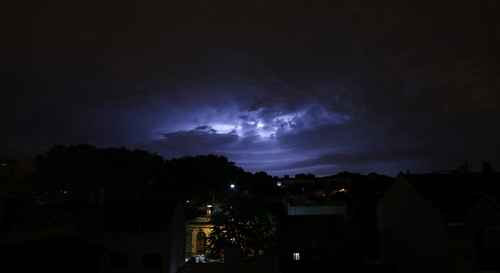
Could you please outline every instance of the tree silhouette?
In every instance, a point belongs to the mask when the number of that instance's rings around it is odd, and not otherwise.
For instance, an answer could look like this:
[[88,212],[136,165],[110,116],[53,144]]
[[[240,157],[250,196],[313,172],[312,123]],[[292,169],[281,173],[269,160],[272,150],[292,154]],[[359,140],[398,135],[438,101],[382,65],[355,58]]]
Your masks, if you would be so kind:
[[140,199],[145,190],[152,185],[160,178],[164,162],[160,156],[143,151],[137,150],[131,151],[124,148],[115,148],[101,149],[88,145],[79,145],[77,146],[55,146],[46,153],[37,157],[36,164],[36,182],[35,187],[39,193],[49,194],[51,201],[55,197],[62,195],[73,201],[87,201],[98,193],[104,191],[109,199]]
[[230,200],[221,206],[212,218],[214,226],[213,230],[209,237],[209,243],[210,255],[217,257],[225,247],[231,246],[240,248],[243,255],[254,255],[258,253],[273,248],[276,241],[276,222],[274,217],[270,210],[257,200],[239,196]]

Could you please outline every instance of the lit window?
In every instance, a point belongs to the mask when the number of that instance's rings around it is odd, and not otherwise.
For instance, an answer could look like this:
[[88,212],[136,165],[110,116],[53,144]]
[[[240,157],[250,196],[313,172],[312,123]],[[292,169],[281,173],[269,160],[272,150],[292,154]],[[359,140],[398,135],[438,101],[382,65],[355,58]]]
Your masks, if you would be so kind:
[[282,182],[278,182],[275,184],[279,187],[283,186],[282,185]]
[[234,184],[230,184],[230,189],[233,189],[233,191],[236,187],[236,185]]
[[293,260],[295,261],[299,261],[300,259],[300,253],[298,252],[294,252],[293,255]]

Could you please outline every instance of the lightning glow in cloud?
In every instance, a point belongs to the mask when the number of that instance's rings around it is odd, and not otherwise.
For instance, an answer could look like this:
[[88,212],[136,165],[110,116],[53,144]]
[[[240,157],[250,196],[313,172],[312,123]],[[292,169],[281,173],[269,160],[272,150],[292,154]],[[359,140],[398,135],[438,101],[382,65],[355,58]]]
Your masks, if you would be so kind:
[[310,105],[298,111],[285,112],[279,111],[274,112],[268,109],[259,108],[253,111],[240,111],[232,115],[214,116],[210,120],[206,120],[203,124],[192,124],[189,130],[195,130],[215,134],[231,134],[236,135],[240,138],[250,137],[253,136],[262,141],[269,141],[275,139],[279,135],[312,128],[326,124],[344,123],[349,120],[348,116],[329,111],[323,107],[316,105]]

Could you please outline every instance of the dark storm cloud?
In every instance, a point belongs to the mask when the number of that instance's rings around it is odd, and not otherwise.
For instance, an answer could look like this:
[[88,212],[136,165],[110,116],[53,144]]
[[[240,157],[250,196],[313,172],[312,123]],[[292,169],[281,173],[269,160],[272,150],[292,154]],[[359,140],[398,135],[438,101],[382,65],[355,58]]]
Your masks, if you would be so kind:
[[219,153],[252,170],[266,170],[278,174],[312,171],[323,174],[341,170],[397,172],[402,169],[423,170],[439,170],[453,167],[463,161],[490,160],[500,166],[499,129],[494,125],[499,117],[499,50],[497,4],[493,1],[460,2],[447,0],[430,3],[422,1],[303,1],[257,1],[217,3],[197,0],[193,3],[126,1],[98,1],[72,2],[53,0],[28,6],[12,2],[4,9],[1,25],[5,38],[2,44],[0,119],[2,128],[0,152],[15,156],[36,153],[54,144],[90,143],[103,146],[118,145],[146,148],[169,157],[200,153]]
[[220,154],[223,150],[227,149],[230,145],[236,141],[236,136],[231,134],[217,134],[212,128],[196,128],[195,130],[189,131],[183,131],[164,134],[164,138],[147,144],[145,148],[154,151],[160,151],[164,156],[171,157],[176,157],[188,155],[209,154]]

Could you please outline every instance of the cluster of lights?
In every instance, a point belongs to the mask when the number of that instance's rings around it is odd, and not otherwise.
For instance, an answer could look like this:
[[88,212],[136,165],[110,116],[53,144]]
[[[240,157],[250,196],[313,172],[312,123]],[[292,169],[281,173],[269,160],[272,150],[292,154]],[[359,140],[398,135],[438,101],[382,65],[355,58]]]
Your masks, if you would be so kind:
[[292,255],[292,257],[294,261],[298,261],[302,258],[300,256],[300,252],[294,252]]

